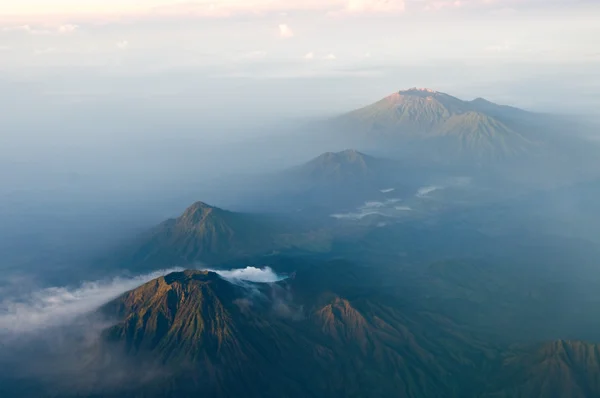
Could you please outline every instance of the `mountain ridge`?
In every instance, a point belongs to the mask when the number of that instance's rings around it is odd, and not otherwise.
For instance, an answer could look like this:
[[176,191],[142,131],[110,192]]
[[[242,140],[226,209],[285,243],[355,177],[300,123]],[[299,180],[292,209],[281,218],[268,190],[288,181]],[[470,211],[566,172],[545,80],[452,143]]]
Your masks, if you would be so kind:
[[525,154],[535,149],[536,141],[519,128],[518,123],[512,123],[512,119],[527,113],[518,109],[495,104],[481,98],[470,101],[464,101],[448,94],[429,89],[420,89],[414,88],[396,92],[370,105],[354,110],[335,119],[335,123],[340,127],[360,136],[376,140],[398,140],[421,141],[430,146],[439,141],[437,150],[444,152],[450,157],[483,158],[500,159]]

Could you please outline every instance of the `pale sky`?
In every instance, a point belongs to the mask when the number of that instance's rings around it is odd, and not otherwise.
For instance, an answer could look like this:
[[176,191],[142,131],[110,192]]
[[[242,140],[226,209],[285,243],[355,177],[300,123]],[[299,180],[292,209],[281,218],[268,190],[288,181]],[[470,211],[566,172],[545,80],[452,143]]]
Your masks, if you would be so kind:
[[264,106],[284,107],[276,89],[283,86],[291,102],[287,106],[300,115],[299,106],[312,110],[335,111],[364,104],[405,86],[428,86],[467,97],[483,96],[518,105],[542,108],[552,103],[553,98],[545,94],[549,84],[556,84],[561,95],[574,91],[594,98],[600,90],[600,46],[600,2],[596,0],[190,0],[185,1],[163,0],[0,0],[0,87],[7,96],[7,87],[28,87],[19,95],[51,95],[65,101],[95,98],[155,98],[176,97],[193,86],[211,88],[204,101],[229,101],[238,86],[264,91],[264,96],[249,105],[255,106],[264,99]]

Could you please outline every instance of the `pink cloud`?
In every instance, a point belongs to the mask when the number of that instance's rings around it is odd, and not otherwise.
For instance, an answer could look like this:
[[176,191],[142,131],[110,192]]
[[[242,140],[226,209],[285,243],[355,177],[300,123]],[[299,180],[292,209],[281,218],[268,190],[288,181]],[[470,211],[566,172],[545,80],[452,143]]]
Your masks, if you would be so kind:
[[11,12],[3,12],[0,6],[0,20],[8,18],[14,20],[41,20],[51,18],[62,20],[78,20],[103,18],[120,19],[124,17],[167,17],[171,16],[205,18],[224,18],[236,16],[259,16],[271,14],[280,14],[309,11],[329,14],[336,13],[356,14],[367,13],[393,13],[405,11],[405,0],[194,0],[190,1],[168,0],[162,1],[159,6],[157,1],[152,5],[142,1],[137,2],[129,1],[127,7],[116,2],[109,2],[98,0],[91,0],[79,3],[73,3],[68,7],[49,7],[47,3],[37,0],[22,0],[31,3],[40,3],[37,7],[15,6],[11,8]]
[[294,33],[292,29],[286,24],[281,24],[277,27],[279,27],[279,36],[283,39],[288,39],[294,37]]

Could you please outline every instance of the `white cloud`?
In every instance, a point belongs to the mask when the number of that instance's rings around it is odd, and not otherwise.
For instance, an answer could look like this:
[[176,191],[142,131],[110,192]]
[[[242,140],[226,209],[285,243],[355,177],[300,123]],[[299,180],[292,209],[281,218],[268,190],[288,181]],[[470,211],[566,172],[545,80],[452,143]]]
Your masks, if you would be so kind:
[[417,190],[416,196],[420,198],[424,198],[428,197],[428,195],[434,192],[445,188],[441,186],[437,186],[431,185],[433,186],[426,186],[421,188]]
[[348,0],[344,11],[350,13],[397,13],[405,11],[405,4],[404,0]]
[[48,47],[44,48],[41,48],[34,50],[34,54],[37,55],[43,55],[50,54],[56,52],[56,49],[52,47]]
[[56,26],[36,26],[28,24],[21,24],[23,25],[7,26],[1,29],[5,32],[21,32],[26,34],[35,35],[69,34],[72,33],[79,29],[79,25],[69,24],[63,24]]
[[334,55],[336,54],[331,53],[329,54],[324,58],[327,60],[335,60],[338,58]]
[[69,34],[74,32],[79,29],[79,26],[78,25],[70,24],[63,24],[65,25],[60,25],[57,30],[58,30],[59,33],[64,34]]
[[252,282],[259,283],[271,283],[283,280],[286,278],[277,274],[269,267],[261,268],[251,267],[247,267],[242,269],[234,269],[226,271],[220,270],[210,270],[218,274],[223,278],[231,280]]
[[286,24],[281,24],[277,27],[279,27],[279,36],[284,39],[286,39],[294,37],[294,33],[292,29]]
[[180,270],[176,269],[155,272],[131,278],[116,278],[112,280],[104,281],[86,282],[75,288],[63,287],[54,287],[32,292],[27,296],[16,299],[10,299],[0,302],[0,335],[8,333],[20,333],[33,332],[50,327],[60,326],[75,319],[79,316],[92,312],[124,293],[160,276]]
[[304,59],[309,60],[311,60],[315,58],[315,56],[313,52],[310,52],[304,55]]
[[489,52],[498,53],[510,52],[512,50],[512,46],[508,41],[504,41],[503,43],[492,45],[485,48],[485,51]]
[[39,28],[33,26],[28,24],[23,24],[25,25],[8,26],[3,28],[2,31],[7,32],[20,32],[33,35],[44,35],[49,34],[52,32],[50,30]]
[[0,5],[0,15],[49,21],[50,17],[63,18],[93,18],[104,17],[112,19],[116,17],[147,17],[151,18],[160,17],[175,17],[224,18],[242,15],[254,16],[275,15],[282,16],[289,15],[293,12],[319,12],[332,14],[385,13],[395,13],[404,11],[405,5],[405,0],[217,0],[204,0],[176,1],[162,0],[148,1],[134,0],[117,2],[113,1],[89,0],[76,2],[67,0],[57,0],[51,3],[45,0],[20,0]]
[[129,46],[129,42],[127,40],[123,40],[116,43],[116,47],[121,50],[124,50],[128,48]]

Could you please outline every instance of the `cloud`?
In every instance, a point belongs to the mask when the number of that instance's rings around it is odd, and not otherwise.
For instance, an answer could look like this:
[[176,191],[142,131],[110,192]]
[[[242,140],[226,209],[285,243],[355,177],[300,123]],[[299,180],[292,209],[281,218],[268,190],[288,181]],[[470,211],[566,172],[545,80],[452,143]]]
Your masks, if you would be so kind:
[[330,217],[342,220],[344,219],[358,221],[370,216],[395,217],[398,215],[394,214],[393,210],[406,210],[400,207],[390,207],[402,201],[400,198],[391,198],[383,202],[375,201],[368,201],[354,212],[332,214]]
[[[443,9],[452,8],[458,8],[463,7],[469,0],[436,0],[427,2],[424,8],[425,11],[438,11]],[[485,1],[480,2],[484,3]]]
[[9,26],[2,28],[2,32],[19,32],[34,35],[46,35],[52,33],[50,30],[39,28],[33,26],[28,24],[23,25]]
[[74,32],[79,29],[79,25],[69,24],[63,24],[56,26],[52,27],[44,26],[35,26],[28,24],[21,25],[9,26],[2,28],[2,32],[19,32],[32,35],[41,35],[64,34],[70,34]]
[[0,335],[5,334],[34,332],[51,327],[59,326],[74,320],[78,317],[93,311],[124,293],[137,287],[151,280],[181,269],[169,269],[155,272],[131,278],[117,278],[110,280],[86,282],[77,287],[53,287],[31,292],[19,298],[9,299],[0,302]]
[[385,189],[381,189],[380,192],[385,193],[390,193],[396,190],[394,189],[396,188],[389,188]]
[[309,60],[311,60],[315,58],[315,56],[313,52],[310,52],[304,55],[304,59]]
[[218,274],[225,279],[237,281],[243,281],[259,283],[271,283],[283,280],[286,278],[277,274],[269,267],[259,268],[250,266],[242,269],[222,270],[209,270]]
[[74,32],[78,30],[79,28],[79,26],[78,25],[70,24],[63,24],[65,25],[60,25],[57,30],[58,30],[59,33],[64,34],[69,34]]
[[441,186],[435,186],[431,185],[433,186],[426,186],[419,189],[418,190],[416,194],[416,197],[420,198],[424,198],[428,197],[428,195],[434,192],[445,188]]
[[352,14],[365,14],[363,13],[374,14],[379,13],[384,14],[399,13],[405,11],[405,4],[404,0],[349,0],[346,5],[343,11]]
[[124,50],[128,48],[129,46],[129,42],[127,40],[123,40],[116,43],[116,47],[121,50]]
[[377,211],[363,211],[359,212],[344,213],[332,214],[331,216],[332,218],[339,219],[360,220],[367,217],[374,215],[386,216],[385,215],[385,214],[381,212]]
[[34,55],[44,55],[51,54],[56,52],[56,49],[52,47],[45,47],[47,48],[42,48],[36,49],[33,51]]
[[489,52],[498,53],[510,52],[511,51],[513,47],[512,46],[508,41],[504,41],[503,43],[492,45],[485,48],[485,51]]
[[281,24],[278,26],[279,30],[279,36],[284,39],[288,39],[294,37],[294,33],[292,29],[286,24]]
[[405,8],[405,0],[221,0],[217,1],[213,0],[169,1],[153,2],[134,1],[120,2],[96,0],[90,0],[75,2],[61,1],[50,3],[44,0],[20,0],[12,4],[0,5],[0,15],[15,19],[47,21],[51,18],[70,20],[96,19],[101,18],[112,20],[126,18],[162,18],[169,17],[202,18],[225,18],[239,16],[253,16],[262,17],[266,15],[288,15],[294,12],[315,12],[327,14],[387,14],[403,12]]
[[325,57],[326,60],[331,60],[329,61],[335,60],[338,58],[334,55],[336,54],[331,53],[326,56]]

